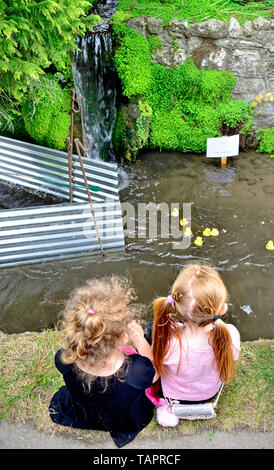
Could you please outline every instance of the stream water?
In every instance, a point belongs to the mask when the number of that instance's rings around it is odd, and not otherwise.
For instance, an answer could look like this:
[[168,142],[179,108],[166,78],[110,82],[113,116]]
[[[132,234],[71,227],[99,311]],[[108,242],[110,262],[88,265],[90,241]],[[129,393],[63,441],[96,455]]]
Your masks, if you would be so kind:
[[14,209],[22,207],[30,207],[64,203],[64,200],[48,194],[31,191],[28,191],[24,188],[18,185],[14,185],[6,183],[0,181],[0,210]]
[[75,52],[72,65],[72,69],[76,93],[76,97],[82,96],[80,102],[82,106],[84,119],[85,146],[88,147],[88,139],[92,138],[92,149],[86,154],[90,159],[115,160],[112,139],[112,133],[116,117],[116,87],[117,73],[114,64],[112,42],[112,35],[109,29],[109,21],[117,8],[118,0],[99,0],[97,3],[93,12],[101,17],[101,23],[95,26],[93,32],[89,32],[85,37],[79,38],[77,42],[78,50]]
[[[18,333],[26,331],[38,331],[55,325],[58,319],[58,314],[71,291],[88,279],[114,273],[131,278],[140,302],[147,306],[146,319],[152,319],[151,303],[155,297],[167,295],[177,274],[187,263],[194,262],[208,263],[220,271],[229,291],[229,309],[225,321],[234,323],[240,329],[242,341],[273,337],[274,288],[273,251],[266,250],[265,246],[268,240],[274,240],[274,162],[266,155],[250,152],[229,159],[227,168],[221,169],[219,160],[193,154],[154,152],[143,154],[140,165],[119,166],[120,184],[120,198],[123,208],[129,203],[135,214],[130,218],[134,228],[126,239],[126,251],[108,254],[103,258],[99,255],[5,269],[0,270],[0,330],[9,333]],[[117,0],[99,0],[94,12],[99,14],[103,21],[94,31],[78,41],[79,50],[74,55],[73,72],[77,97],[82,96],[86,144],[88,137],[92,138],[92,148],[87,157],[96,159],[114,156],[112,146],[112,132],[116,114],[116,74],[113,62],[112,41],[108,23],[117,6]],[[150,204],[155,207],[165,204],[171,209],[171,204],[178,204],[182,214],[183,203],[191,204],[191,227],[194,234],[192,240],[206,228],[218,228],[220,236],[205,238],[203,246],[197,246],[192,243],[185,249],[175,249],[173,237],[163,237],[160,229],[153,235],[147,233],[140,238],[138,230],[144,222],[138,215],[140,204]],[[57,203],[61,201],[42,198],[0,183],[0,209]],[[161,212],[156,215],[160,227]]]
[[[123,205],[130,202],[135,210],[136,231],[126,241],[126,251],[108,254],[103,258],[99,255],[0,270],[0,329],[8,333],[16,333],[26,331],[39,331],[56,323],[58,314],[72,289],[80,285],[88,279],[114,273],[130,277],[140,301],[147,306],[146,319],[152,318],[151,301],[158,295],[167,295],[179,270],[189,262],[202,262],[209,263],[219,270],[229,290],[229,309],[225,321],[234,323],[239,329],[243,340],[273,337],[274,287],[274,252],[266,250],[265,246],[268,240],[274,239],[274,165],[269,156],[250,152],[228,159],[228,168],[221,170],[219,159],[208,159],[203,156],[192,154],[154,152],[142,155],[140,166],[120,166],[120,198]],[[161,238],[161,231],[154,237],[138,238],[138,203],[150,203],[158,205],[165,202],[169,207],[172,203],[191,203],[191,227],[194,234],[192,241],[206,227],[217,227],[220,233],[218,237],[205,238],[202,246],[191,245],[183,250],[173,249],[173,238]]]

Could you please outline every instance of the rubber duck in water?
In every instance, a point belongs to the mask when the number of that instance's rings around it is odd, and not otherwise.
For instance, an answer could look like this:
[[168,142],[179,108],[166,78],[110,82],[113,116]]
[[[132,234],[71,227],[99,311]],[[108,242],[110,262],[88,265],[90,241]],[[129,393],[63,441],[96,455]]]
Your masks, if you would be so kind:
[[184,218],[180,219],[180,224],[181,226],[185,226],[189,224],[189,222],[187,218]]
[[177,208],[175,208],[171,211],[171,215],[174,217],[177,217],[179,214],[179,212]]
[[193,243],[198,246],[202,246],[203,245],[203,241],[202,237],[198,236],[197,236]]
[[217,228],[213,228],[211,231],[210,235],[213,236],[218,236],[219,234],[219,230]]
[[209,228],[205,228],[203,232],[203,235],[208,237],[209,236],[211,235],[211,229]]
[[184,231],[184,236],[187,237],[192,236],[192,232],[190,228],[188,226]]
[[274,242],[271,240],[269,240],[266,245],[266,249],[270,250],[274,250]]

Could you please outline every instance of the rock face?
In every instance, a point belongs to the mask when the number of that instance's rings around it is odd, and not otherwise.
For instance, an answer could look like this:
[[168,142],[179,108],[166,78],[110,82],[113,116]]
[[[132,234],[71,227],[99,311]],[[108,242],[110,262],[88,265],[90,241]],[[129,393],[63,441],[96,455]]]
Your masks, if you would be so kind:
[[252,21],[248,21],[241,27],[236,18],[231,17],[229,24],[213,19],[190,25],[185,21],[172,19],[167,27],[163,27],[162,19],[147,17],[139,17],[128,20],[128,25],[147,38],[152,35],[156,35],[162,42],[162,46],[153,52],[153,62],[169,67],[181,65],[187,57],[192,57],[199,68],[231,71],[237,78],[237,82],[231,96],[236,99],[243,99],[251,103],[259,97],[254,118],[256,125],[263,128],[273,126],[273,112],[274,102],[268,97],[264,97],[271,92],[274,96],[273,56],[274,46],[273,40],[274,20],[267,20],[263,18],[258,18]]

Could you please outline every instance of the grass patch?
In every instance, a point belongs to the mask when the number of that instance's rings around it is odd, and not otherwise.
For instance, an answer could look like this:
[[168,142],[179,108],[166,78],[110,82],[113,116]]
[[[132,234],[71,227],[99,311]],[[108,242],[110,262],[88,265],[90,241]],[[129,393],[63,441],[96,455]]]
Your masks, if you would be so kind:
[[271,0],[267,0],[258,2],[253,2],[241,0],[200,0],[198,1],[188,0],[119,0],[117,11],[113,17],[123,21],[133,17],[144,16],[149,16],[163,19],[164,26],[166,26],[170,20],[175,18],[189,21],[189,23],[204,21],[212,18],[221,20],[228,23],[231,16],[235,16],[241,25],[248,20],[253,20],[258,17],[262,17],[269,18],[273,9],[273,5]]
[[[10,423],[30,423],[39,429],[51,433],[68,433],[94,442],[104,439],[107,433],[72,429],[55,424],[51,420],[48,413],[48,405],[53,394],[64,384],[61,375],[54,366],[54,355],[61,345],[60,332],[56,329],[37,332],[7,335],[0,332],[0,353],[1,357],[0,378],[0,419],[5,420]],[[271,409],[271,397],[273,382],[272,358],[273,340],[258,340],[258,341],[242,343],[242,350],[240,359],[237,364],[237,375],[233,382],[224,388],[218,404],[217,419],[191,422],[182,420],[176,429],[164,429],[159,427],[155,419],[141,432],[140,437],[153,437],[161,442],[166,439],[173,436],[192,434],[196,432],[220,430],[227,431],[246,429],[252,431],[273,431],[273,413]]]

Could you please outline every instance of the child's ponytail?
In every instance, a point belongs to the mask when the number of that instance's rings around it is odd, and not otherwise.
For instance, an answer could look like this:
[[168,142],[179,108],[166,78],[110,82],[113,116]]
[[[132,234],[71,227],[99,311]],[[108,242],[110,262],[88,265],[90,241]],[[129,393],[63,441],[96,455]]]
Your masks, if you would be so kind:
[[153,329],[152,342],[152,346],[154,361],[154,366],[157,372],[162,376],[167,376],[164,368],[163,360],[167,353],[168,353],[171,336],[176,335],[181,343],[181,338],[176,325],[176,321],[174,317],[174,311],[169,302],[167,297],[162,297],[155,300],[153,307],[154,317]]
[[220,380],[224,383],[228,383],[233,379],[235,372],[235,368],[233,354],[233,349],[231,336],[227,326],[220,318],[213,323],[215,324],[211,335],[210,342],[213,348],[215,360],[217,365],[217,369],[220,377]]

